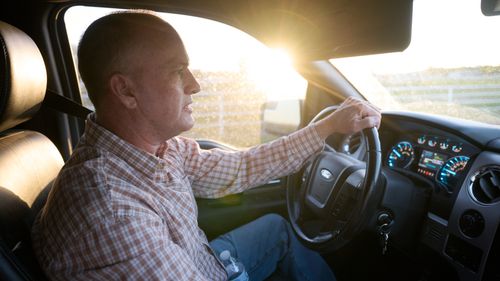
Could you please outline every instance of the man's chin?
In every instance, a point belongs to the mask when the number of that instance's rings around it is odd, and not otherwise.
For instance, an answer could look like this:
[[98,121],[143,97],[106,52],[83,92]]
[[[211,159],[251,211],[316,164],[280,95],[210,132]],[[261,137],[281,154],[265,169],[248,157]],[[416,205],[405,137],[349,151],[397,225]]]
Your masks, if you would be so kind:
[[191,120],[189,120],[185,122],[183,127],[182,130],[184,132],[191,130],[194,126],[195,125],[194,118],[191,117]]

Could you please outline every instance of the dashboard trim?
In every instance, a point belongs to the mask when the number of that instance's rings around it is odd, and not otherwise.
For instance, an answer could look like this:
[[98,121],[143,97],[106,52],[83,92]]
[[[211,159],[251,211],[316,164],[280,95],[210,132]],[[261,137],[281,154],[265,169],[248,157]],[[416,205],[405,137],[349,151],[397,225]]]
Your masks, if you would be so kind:
[[496,125],[492,125],[461,119],[436,115],[412,112],[400,111],[384,111],[382,113],[384,122],[388,122],[384,119],[393,119],[414,122],[431,126],[447,132],[457,136],[484,150],[490,150],[496,152],[500,152],[500,137],[499,139],[500,126]]

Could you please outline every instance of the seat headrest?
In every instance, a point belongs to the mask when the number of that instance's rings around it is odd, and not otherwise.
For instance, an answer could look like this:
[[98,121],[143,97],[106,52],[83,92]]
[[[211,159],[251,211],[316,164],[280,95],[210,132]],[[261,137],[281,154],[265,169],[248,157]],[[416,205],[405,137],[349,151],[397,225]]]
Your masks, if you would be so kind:
[[44,98],[47,82],[47,76],[44,61],[39,49],[30,37],[22,31],[4,22],[0,21],[0,41],[2,54],[0,54],[0,86],[0,132],[13,127],[31,118],[38,110]]

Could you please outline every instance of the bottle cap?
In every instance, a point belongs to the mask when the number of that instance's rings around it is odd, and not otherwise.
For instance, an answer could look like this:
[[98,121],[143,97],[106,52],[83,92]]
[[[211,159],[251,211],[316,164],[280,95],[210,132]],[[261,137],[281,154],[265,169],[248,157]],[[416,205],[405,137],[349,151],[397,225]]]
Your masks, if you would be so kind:
[[228,260],[230,257],[231,256],[229,251],[227,250],[225,250],[221,252],[219,256],[221,260]]

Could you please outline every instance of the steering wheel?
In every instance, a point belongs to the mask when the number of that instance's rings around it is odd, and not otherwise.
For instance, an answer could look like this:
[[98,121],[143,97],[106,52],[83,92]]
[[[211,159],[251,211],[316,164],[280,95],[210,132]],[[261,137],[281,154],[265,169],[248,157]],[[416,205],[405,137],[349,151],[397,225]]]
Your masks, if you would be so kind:
[[[311,248],[322,248],[337,249],[352,239],[365,226],[375,209],[374,197],[380,173],[382,160],[380,142],[376,128],[362,130],[362,135],[367,151],[366,163],[343,153],[337,152],[327,144],[325,149],[307,162],[305,166],[299,173],[287,177],[287,206],[290,223],[296,234]],[[322,111],[313,118],[310,123],[315,122],[327,113],[334,111],[338,106],[333,106]]]

